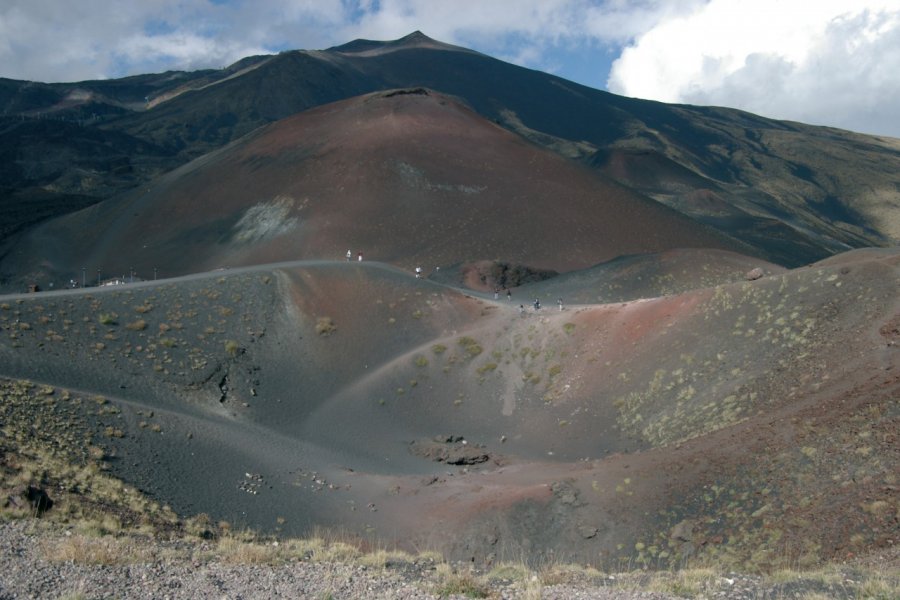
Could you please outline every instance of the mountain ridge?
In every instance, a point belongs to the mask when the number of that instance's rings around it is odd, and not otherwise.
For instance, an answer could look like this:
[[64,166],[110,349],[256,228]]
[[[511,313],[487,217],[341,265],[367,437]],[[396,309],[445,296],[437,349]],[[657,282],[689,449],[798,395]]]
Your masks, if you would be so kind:
[[747,253],[752,249],[618,184],[593,170],[521,139],[453,98],[422,88],[373,93],[320,106],[265,126],[162,177],[144,188],[37,227],[18,245],[22,260],[7,259],[7,267],[39,279],[69,279],[83,264],[100,264],[109,272],[162,270],[168,277],[225,266],[343,256],[347,246],[364,251],[368,259],[389,262],[410,270],[419,265],[432,269],[487,257],[558,271],[584,268],[623,254],[659,252],[680,247],[713,247]]
[[[350,49],[366,48],[367,56],[338,50],[298,51],[244,59],[223,70],[141,76],[114,81],[35,85],[5,80],[0,148],[8,168],[0,173],[4,230],[0,231],[0,245],[9,246],[13,233],[23,231],[45,215],[108,197],[150,180],[266,124],[322,104],[387,89],[423,87],[460,98],[484,116],[536,144],[584,162],[627,187],[741,241],[780,265],[797,266],[855,247],[895,245],[900,238],[900,147],[895,140],[769,119],[731,109],[677,105],[620,97],[435,41],[413,33],[399,40],[351,42]],[[120,101],[135,102],[139,98],[172,98],[137,111],[97,103],[73,104],[55,113],[54,119],[66,119],[72,131],[66,138],[30,134],[25,143],[21,134],[39,122],[34,116],[76,90],[115,92]],[[67,157],[84,153],[77,139],[107,138],[92,148],[122,148],[112,153],[102,149],[87,169]],[[61,168],[48,172],[36,163],[54,157]],[[41,211],[17,208],[39,204],[52,207]],[[626,162],[641,166],[623,172]],[[684,174],[669,182],[669,173]]]

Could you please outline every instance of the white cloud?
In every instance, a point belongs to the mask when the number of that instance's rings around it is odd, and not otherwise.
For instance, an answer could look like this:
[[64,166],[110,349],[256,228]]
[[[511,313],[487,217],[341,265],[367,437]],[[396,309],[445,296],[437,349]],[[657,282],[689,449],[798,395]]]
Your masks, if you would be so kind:
[[40,81],[73,81],[92,78],[114,77],[151,71],[223,66],[248,55],[298,47],[320,47],[331,44],[330,33],[343,24],[344,11],[340,0],[270,0],[214,2],[207,0],[79,0],[75,2],[61,2],[57,0],[4,0],[0,5],[0,76]]
[[666,15],[680,14],[703,0],[455,0],[451,2],[420,0],[81,0],[72,3],[55,0],[4,0],[0,5],[0,75],[22,79],[59,81],[120,76],[154,70],[223,66],[247,53],[299,48],[322,48],[360,38],[390,40],[418,29],[439,40],[475,48],[489,54],[512,59],[537,69],[554,63],[546,57],[547,51],[562,48],[568,51],[597,46],[598,42],[618,43],[646,30]]
[[606,42],[623,44],[646,32],[660,23],[684,15],[689,14],[705,4],[706,0],[646,0],[642,1],[628,0],[609,0],[601,4],[595,4],[587,7],[583,15],[583,25],[588,34]]
[[800,0],[713,0],[691,13],[663,21],[636,38],[613,64],[607,86],[615,93],[669,102],[737,107],[766,116],[841,127],[866,132],[900,136],[900,22],[900,5],[894,0],[861,0],[853,3],[837,0],[804,1]]
[[[451,2],[437,2],[433,0],[382,0],[377,3],[368,2],[360,3],[357,18],[341,30],[344,38],[367,37],[371,39],[394,39],[417,29],[433,37],[450,43],[476,45],[485,51],[515,44],[522,44],[538,50],[581,42],[621,43],[645,31],[666,17],[690,11],[705,0],[455,0]],[[530,49],[522,55],[533,64],[540,61]],[[505,53],[513,56],[520,53],[516,50]]]
[[[900,136],[900,78],[899,1],[895,0],[457,0],[173,0],[1,0],[0,5],[0,77],[46,81],[75,81],[177,69],[221,67],[249,55],[301,48],[324,48],[359,38],[390,40],[418,30],[439,40],[469,47],[510,62],[559,74],[593,86],[628,95],[675,102],[733,106],[770,116]],[[609,62],[618,56],[607,81]]]

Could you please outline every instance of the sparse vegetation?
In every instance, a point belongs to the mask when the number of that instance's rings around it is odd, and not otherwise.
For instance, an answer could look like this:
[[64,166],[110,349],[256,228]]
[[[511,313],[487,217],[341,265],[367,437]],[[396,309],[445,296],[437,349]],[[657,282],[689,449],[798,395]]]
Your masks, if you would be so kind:
[[126,325],[126,329],[133,331],[144,331],[147,327],[147,322],[143,319],[138,319],[138,320],[131,322]]
[[98,317],[99,323],[103,325],[113,325],[117,324],[117,320],[118,316],[114,313],[101,313]]
[[434,591],[438,596],[442,597],[454,595],[462,595],[471,598],[486,598],[490,595],[491,591],[490,587],[481,579],[470,573],[460,573],[456,572],[447,566],[442,564],[438,569],[439,582],[435,587]]
[[241,348],[237,341],[233,340],[226,340],[224,343],[225,352],[231,357],[235,357],[239,355]]
[[[493,597],[501,586],[513,585],[527,597],[538,597],[541,589],[551,585],[599,582],[629,590],[659,591],[685,597],[711,597],[728,593],[736,575],[715,566],[694,566],[672,571],[635,571],[609,577],[589,568],[552,563],[535,570],[522,564],[501,564],[484,573],[452,566],[433,554],[414,556],[382,549],[363,551],[360,544],[320,537],[275,540],[246,531],[234,532],[228,523],[215,523],[204,514],[182,519],[105,473],[101,465],[109,453],[101,445],[84,443],[87,425],[72,408],[109,405],[98,397],[84,398],[46,386],[0,380],[0,417],[4,423],[0,443],[6,459],[0,470],[0,488],[8,489],[12,483],[29,483],[55,490],[57,505],[35,524],[41,555],[47,560],[88,565],[107,566],[159,561],[221,562],[233,565],[280,565],[298,561],[333,562],[380,569],[389,564],[437,565],[417,572],[415,579],[438,595],[466,595],[470,597]],[[900,576],[895,572],[845,564],[812,570],[778,570],[751,580],[762,597],[780,597],[787,589],[802,598],[831,597],[831,590],[847,598],[889,599],[899,596]],[[180,538],[181,542],[175,549],[165,550],[148,541],[147,536]],[[5,510],[1,518],[32,518],[31,513]],[[45,426],[32,430],[36,408]],[[870,512],[883,513],[882,504],[873,501]],[[638,551],[647,552],[653,544],[637,542]],[[63,524],[71,534],[61,535],[53,524]],[[620,485],[628,489],[635,483],[627,476]],[[747,589],[750,576],[744,576],[740,589]],[[142,416],[152,420],[154,411],[142,411]],[[49,444],[50,439],[63,439],[66,444]]]
[[491,372],[497,369],[498,366],[497,363],[492,362],[488,362],[481,366],[476,370],[478,374],[482,375],[488,372]]
[[321,336],[326,337],[334,333],[337,329],[331,317],[324,316],[318,318],[315,328],[316,333]]
[[459,345],[462,346],[464,350],[469,357],[474,357],[482,353],[483,349],[475,339],[464,335],[457,340]]

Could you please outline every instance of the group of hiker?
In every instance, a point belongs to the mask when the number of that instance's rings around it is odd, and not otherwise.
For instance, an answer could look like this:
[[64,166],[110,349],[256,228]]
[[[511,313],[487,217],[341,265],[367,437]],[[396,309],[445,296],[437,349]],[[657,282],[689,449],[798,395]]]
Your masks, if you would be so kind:
[[[541,303],[539,298],[535,298],[532,304],[534,312],[538,312],[541,308]],[[564,311],[564,306],[562,298],[558,298],[557,303],[559,311]],[[525,315],[526,311],[524,304],[520,304],[519,309],[520,314]],[[508,296],[509,298],[509,291]]]

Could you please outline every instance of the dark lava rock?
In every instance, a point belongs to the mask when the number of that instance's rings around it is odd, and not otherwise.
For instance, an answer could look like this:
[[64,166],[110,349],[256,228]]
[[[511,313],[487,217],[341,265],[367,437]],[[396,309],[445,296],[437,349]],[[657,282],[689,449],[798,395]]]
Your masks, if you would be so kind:
[[470,445],[460,436],[438,436],[431,440],[418,440],[410,443],[410,452],[416,456],[437,462],[455,465],[473,465],[483,463],[489,460],[490,456],[483,448],[476,445]]
[[54,503],[45,490],[30,485],[26,486],[23,485],[16,488],[7,494],[5,506],[10,506],[20,508],[28,507],[39,515],[41,515],[52,508]]

